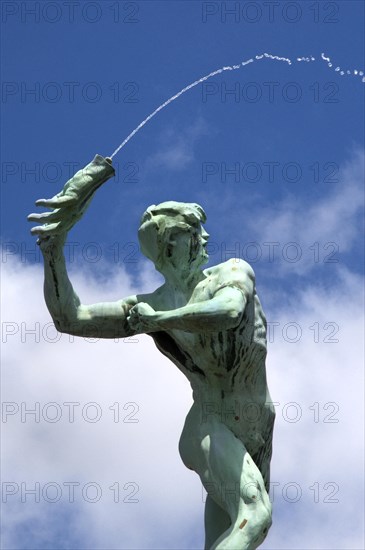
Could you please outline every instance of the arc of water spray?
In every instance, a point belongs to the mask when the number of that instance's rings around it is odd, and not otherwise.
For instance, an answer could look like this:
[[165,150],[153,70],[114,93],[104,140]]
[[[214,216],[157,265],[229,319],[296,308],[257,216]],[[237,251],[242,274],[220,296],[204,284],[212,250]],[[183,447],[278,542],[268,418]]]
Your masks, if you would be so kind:
[[[278,56],[266,53],[260,55],[256,55],[255,58],[251,58],[238,64],[230,66],[225,66],[212,72],[188,85],[167,100],[158,107],[139,124],[124,140],[110,156],[111,159],[119,152],[138,131],[160,111],[183,94],[199,84],[225,71],[237,70],[255,61],[258,61],[264,58],[288,63],[288,65],[292,65],[292,61],[288,58]],[[361,76],[363,84],[365,82],[364,71],[358,70],[356,69],[352,71],[348,70],[343,70],[338,66],[333,69],[341,75],[339,76],[350,75]],[[316,60],[312,55],[308,57],[297,57],[296,62],[312,62]],[[321,54],[321,59],[326,62],[329,68],[334,68],[330,58],[326,57],[324,53]]]

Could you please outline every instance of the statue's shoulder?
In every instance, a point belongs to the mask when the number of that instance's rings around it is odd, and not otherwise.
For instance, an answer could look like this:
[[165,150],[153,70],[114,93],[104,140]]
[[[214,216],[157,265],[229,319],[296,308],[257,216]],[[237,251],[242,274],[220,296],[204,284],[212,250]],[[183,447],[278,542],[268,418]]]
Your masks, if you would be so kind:
[[248,278],[255,282],[255,274],[253,269],[249,263],[242,259],[238,258],[231,258],[231,259],[211,267],[205,270],[205,274],[216,276],[230,277],[234,279],[241,278],[245,279]]
[[255,275],[251,266],[245,261],[241,259],[233,258],[232,259],[207,269],[204,272],[211,280],[215,288],[215,292],[225,287],[234,287],[239,289],[244,292],[246,296],[250,295],[254,292],[255,284]]

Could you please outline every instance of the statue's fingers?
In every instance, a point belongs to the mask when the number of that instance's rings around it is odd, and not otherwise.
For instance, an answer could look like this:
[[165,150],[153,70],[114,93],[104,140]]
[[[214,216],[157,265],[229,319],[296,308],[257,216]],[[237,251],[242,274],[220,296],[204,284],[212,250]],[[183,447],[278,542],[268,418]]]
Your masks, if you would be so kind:
[[60,221],[62,218],[62,214],[59,209],[58,209],[51,212],[47,212],[39,214],[37,213],[33,213],[31,214],[27,217],[28,221],[35,222],[47,223]]
[[42,237],[50,236],[58,233],[57,229],[59,228],[60,222],[57,223],[47,224],[40,226],[33,227],[31,230],[31,234],[34,235],[38,235]]
[[46,207],[51,208],[56,208],[75,205],[74,204],[76,203],[76,198],[72,196],[64,195],[65,196],[58,197],[54,197],[50,199],[40,199],[35,202],[36,206]]
[[135,315],[130,315],[127,317],[127,321],[130,327],[133,328],[137,328],[137,327],[139,320],[137,316]]
[[39,236],[36,242],[36,244],[42,247],[42,245],[46,245],[44,244],[48,243],[49,239],[51,239],[51,236]]

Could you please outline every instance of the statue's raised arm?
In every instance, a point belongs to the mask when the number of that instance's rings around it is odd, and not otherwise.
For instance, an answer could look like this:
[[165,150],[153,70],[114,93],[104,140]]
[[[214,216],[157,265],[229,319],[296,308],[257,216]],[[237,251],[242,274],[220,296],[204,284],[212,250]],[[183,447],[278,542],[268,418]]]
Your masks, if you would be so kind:
[[49,212],[28,215],[28,220],[40,224],[31,229],[31,233],[38,236],[38,243],[43,254],[45,273],[44,292],[46,304],[58,331],[81,336],[112,338],[129,336],[137,332],[129,326],[127,319],[129,311],[137,302],[136,296],[132,296],[123,300],[111,303],[100,303],[87,306],[81,304],[80,300],[74,290],[68,276],[63,249],[68,232],[81,218],[89,205],[96,190],[116,173],[109,159],[96,155],[92,162],[73,176],[65,185],[61,192],[50,199],[41,199],[36,201],[36,205],[51,208]]

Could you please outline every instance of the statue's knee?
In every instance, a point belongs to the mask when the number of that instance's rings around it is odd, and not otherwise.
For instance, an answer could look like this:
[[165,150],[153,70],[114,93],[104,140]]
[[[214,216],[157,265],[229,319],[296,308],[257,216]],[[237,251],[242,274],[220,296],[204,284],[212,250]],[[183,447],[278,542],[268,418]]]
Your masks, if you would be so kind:
[[261,526],[264,534],[266,535],[268,531],[272,524],[272,513],[271,506],[269,510],[267,507],[263,507],[263,509],[260,515],[261,519]]
[[[247,518],[247,522],[249,521],[250,525],[250,529],[252,529],[255,534],[255,539],[261,543],[265,538],[272,523],[272,507],[269,496],[265,490],[262,491],[259,484],[255,483],[252,483],[241,488],[241,510],[252,510],[254,514],[248,514]],[[239,524],[241,529],[244,522]]]
[[258,508],[259,512],[258,516],[262,529],[268,531],[272,523],[272,505],[268,494],[265,489],[264,491],[260,492],[260,497],[258,501]]
[[255,528],[255,535],[253,539],[253,543],[258,546],[262,544],[265,539],[272,524],[272,516],[271,505],[269,508],[262,504],[260,507],[259,512],[256,517],[257,521]]

